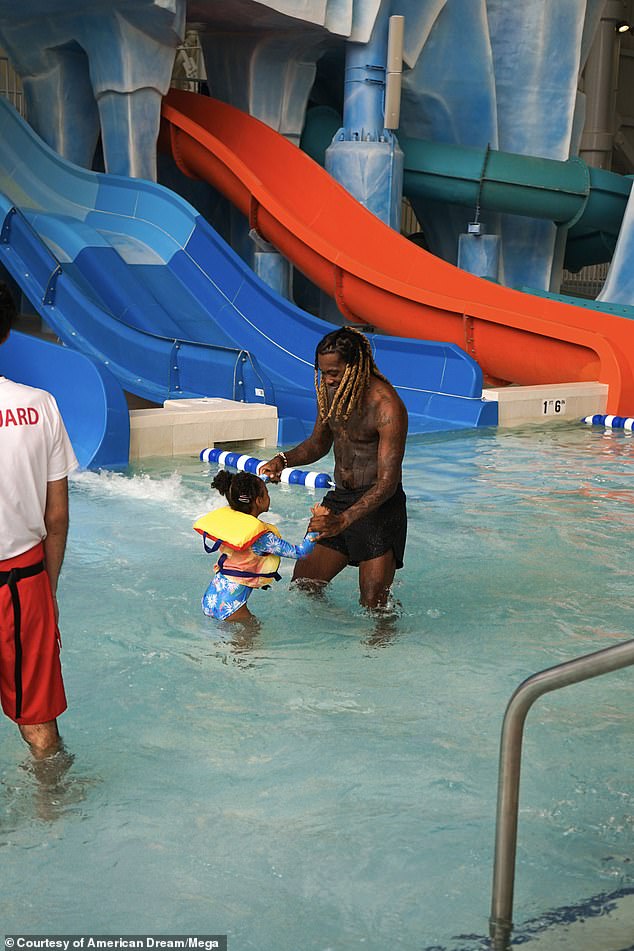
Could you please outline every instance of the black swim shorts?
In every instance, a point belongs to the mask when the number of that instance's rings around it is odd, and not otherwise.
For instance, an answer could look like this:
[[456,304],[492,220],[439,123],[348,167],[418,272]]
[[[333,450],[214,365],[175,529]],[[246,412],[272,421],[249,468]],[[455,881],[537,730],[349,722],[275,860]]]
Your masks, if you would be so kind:
[[[394,553],[397,569],[402,568],[406,541],[407,525],[406,496],[400,483],[395,494],[378,508],[353,523],[339,535],[321,539],[318,544],[331,548],[345,555],[351,567],[378,557],[391,549]],[[337,487],[324,496],[323,504],[335,514],[344,512],[360,499],[369,489],[358,489],[352,490]]]

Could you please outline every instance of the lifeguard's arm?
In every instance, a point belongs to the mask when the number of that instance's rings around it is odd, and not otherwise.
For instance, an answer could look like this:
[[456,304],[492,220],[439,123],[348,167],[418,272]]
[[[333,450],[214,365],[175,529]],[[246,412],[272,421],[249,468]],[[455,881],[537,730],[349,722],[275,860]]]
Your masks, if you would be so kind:
[[279,537],[272,532],[267,532],[253,543],[252,549],[257,554],[270,554],[292,559],[297,560],[306,556],[313,550],[316,537],[316,532],[306,536],[301,544],[295,545]]
[[64,557],[69,523],[68,484],[67,477],[60,480],[48,482],[44,518],[47,535],[44,541],[45,563],[54,597],[56,595],[58,580]]
[[[333,440],[333,435],[328,425],[317,418],[313,431],[309,437],[297,446],[285,453],[287,466],[292,467],[309,464],[320,459],[330,450]],[[284,462],[280,456],[275,456],[259,468],[259,474],[268,476],[272,482],[280,482],[280,474],[285,467]]]
[[407,412],[404,405],[396,393],[392,392],[381,395],[376,411],[376,427],[379,439],[377,450],[377,481],[355,504],[339,515],[331,513],[323,515],[315,514],[309,524],[309,530],[319,532],[318,539],[337,535],[351,524],[376,509],[393,496],[401,480],[401,467],[404,454],[408,423]]

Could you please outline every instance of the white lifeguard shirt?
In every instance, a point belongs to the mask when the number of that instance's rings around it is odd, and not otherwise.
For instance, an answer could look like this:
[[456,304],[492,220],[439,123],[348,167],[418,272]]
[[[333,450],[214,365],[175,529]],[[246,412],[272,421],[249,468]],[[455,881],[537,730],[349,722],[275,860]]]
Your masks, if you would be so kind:
[[47,489],[47,483],[65,478],[77,467],[78,463],[54,397],[46,391],[19,384],[0,376],[0,560],[13,558],[34,547],[47,536],[44,518]]

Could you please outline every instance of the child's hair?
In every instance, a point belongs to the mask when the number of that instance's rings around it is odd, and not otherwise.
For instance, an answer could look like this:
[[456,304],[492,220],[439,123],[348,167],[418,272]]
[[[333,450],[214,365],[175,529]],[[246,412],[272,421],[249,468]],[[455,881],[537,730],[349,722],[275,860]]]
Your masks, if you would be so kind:
[[231,473],[221,469],[211,483],[211,487],[217,490],[221,495],[225,496],[231,508],[237,511],[249,514],[253,503],[262,493],[263,483],[261,479],[254,474],[246,472]]

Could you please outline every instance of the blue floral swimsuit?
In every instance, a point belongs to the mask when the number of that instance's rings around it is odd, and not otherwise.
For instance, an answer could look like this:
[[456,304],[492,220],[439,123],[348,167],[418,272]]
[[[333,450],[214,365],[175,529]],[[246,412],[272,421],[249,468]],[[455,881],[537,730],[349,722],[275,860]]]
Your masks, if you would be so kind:
[[[205,615],[218,620],[226,620],[247,602],[254,588],[237,582],[226,576],[219,570],[214,574],[202,599],[202,609]],[[255,541],[251,547],[253,552],[259,555],[272,555],[297,560],[309,554],[313,549],[317,533],[308,533],[300,545],[294,545],[270,532],[266,532]]]

